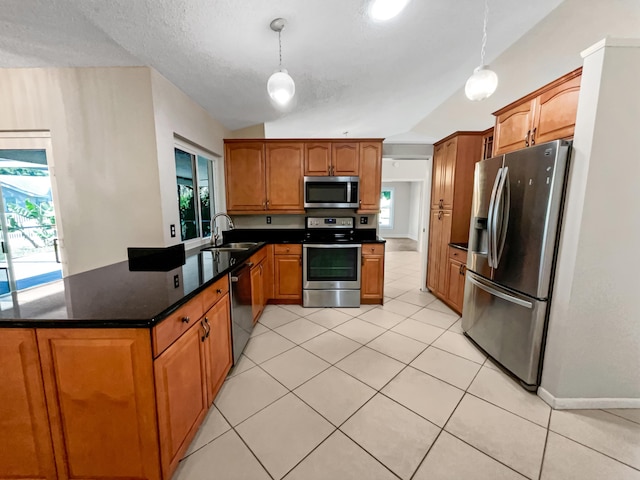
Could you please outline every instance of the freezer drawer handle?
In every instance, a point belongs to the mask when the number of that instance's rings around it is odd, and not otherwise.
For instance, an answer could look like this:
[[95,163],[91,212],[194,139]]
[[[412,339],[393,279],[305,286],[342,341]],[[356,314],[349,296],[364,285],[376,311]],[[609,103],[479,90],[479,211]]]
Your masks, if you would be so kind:
[[493,288],[480,282],[471,276],[468,276],[467,279],[472,283],[483,290],[493,295],[502,299],[530,309],[534,308],[532,303],[507,294]]

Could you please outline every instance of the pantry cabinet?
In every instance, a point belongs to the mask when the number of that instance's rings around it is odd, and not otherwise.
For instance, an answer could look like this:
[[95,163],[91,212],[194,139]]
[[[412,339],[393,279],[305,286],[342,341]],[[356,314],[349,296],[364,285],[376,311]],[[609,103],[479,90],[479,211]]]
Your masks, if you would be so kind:
[[537,144],[559,139],[571,138],[574,132],[581,78],[582,69],[579,68],[493,113],[496,117],[494,141],[494,155],[499,155]]
[[382,141],[372,141],[370,142],[360,142],[360,164],[359,168],[360,186],[360,203],[357,212],[363,214],[369,213],[374,214],[379,213],[380,209],[381,176],[382,172]]
[[384,296],[384,244],[380,243],[367,243],[362,245],[361,272],[361,304],[382,304]]

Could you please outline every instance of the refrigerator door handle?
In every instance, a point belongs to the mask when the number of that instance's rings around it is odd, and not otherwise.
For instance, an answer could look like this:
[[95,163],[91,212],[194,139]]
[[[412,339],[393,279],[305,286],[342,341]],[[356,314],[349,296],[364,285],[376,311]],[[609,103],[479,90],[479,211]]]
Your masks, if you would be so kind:
[[485,284],[484,282],[479,281],[476,277],[472,275],[468,275],[467,280],[481,289],[489,293],[490,294],[507,301],[521,306],[529,309],[533,309],[533,303],[526,301],[514,296],[507,292]]
[[[505,244],[509,218],[510,200],[510,190],[508,182],[508,177],[509,169],[505,166],[503,169],[501,180],[496,197],[496,201],[494,219],[494,242],[493,263],[494,268],[498,268]],[[502,208],[502,217],[500,220],[500,233],[498,234],[498,213],[503,205],[502,204],[504,200],[504,208]]]
[[495,214],[495,206],[496,196],[503,168],[499,168],[497,172],[491,194],[488,212],[487,227],[488,241],[487,258],[489,267],[494,267],[495,259],[493,255],[495,239],[494,231],[492,226],[495,220],[494,218]]

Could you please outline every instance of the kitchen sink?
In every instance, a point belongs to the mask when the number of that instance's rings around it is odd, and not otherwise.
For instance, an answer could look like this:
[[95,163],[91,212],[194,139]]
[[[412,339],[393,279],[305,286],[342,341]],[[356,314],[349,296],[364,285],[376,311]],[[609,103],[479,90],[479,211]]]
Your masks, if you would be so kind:
[[248,249],[257,245],[257,243],[255,242],[239,242],[235,243],[230,243],[224,244],[220,247],[225,248],[233,248]]

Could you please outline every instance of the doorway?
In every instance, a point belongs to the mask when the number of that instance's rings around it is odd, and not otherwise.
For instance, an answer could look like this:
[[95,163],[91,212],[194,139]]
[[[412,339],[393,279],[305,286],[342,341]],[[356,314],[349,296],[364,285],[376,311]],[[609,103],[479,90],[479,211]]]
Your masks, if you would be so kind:
[[54,281],[62,278],[62,268],[59,249],[58,227],[54,208],[49,165],[50,156],[49,138],[32,137],[27,134],[23,137],[10,137],[0,136],[0,294],[21,290]]

